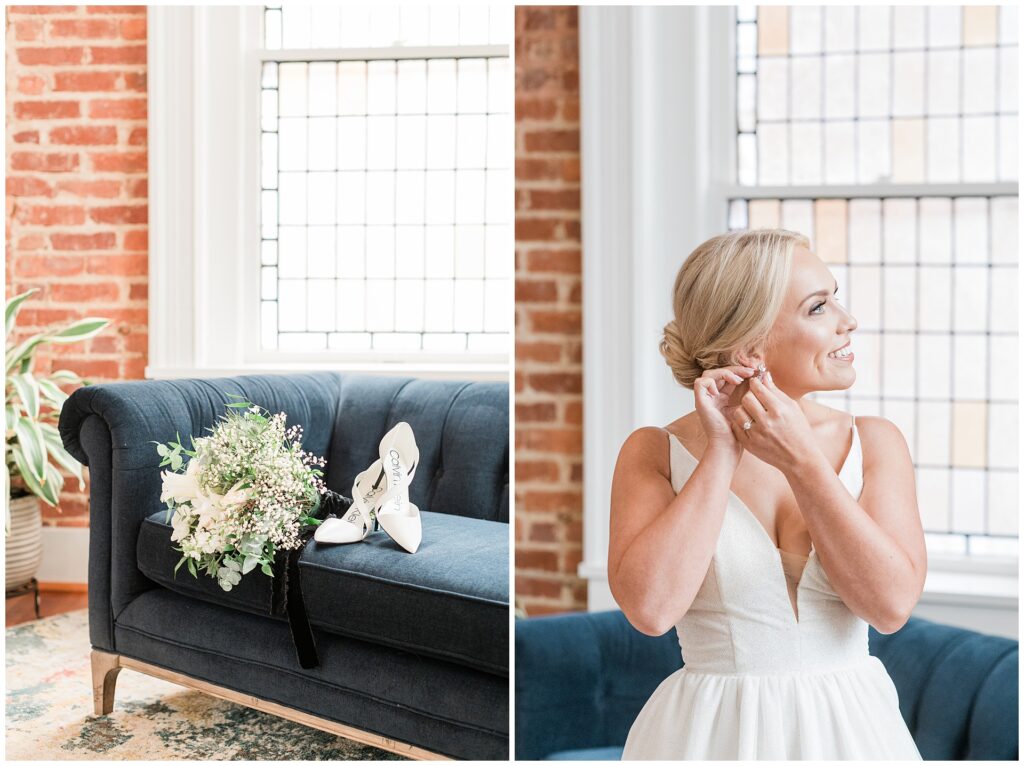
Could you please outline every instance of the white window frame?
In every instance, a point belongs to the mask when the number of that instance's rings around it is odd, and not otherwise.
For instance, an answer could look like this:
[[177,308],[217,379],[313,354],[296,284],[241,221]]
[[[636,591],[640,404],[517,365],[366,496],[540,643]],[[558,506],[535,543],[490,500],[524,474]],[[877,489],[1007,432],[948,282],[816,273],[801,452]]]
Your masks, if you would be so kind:
[[[150,301],[148,378],[192,377],[325,369],[387,375],[505,381],[509,379],[511,346],[507,354],[432,354],[420,352],[314,353],[262,351],[259,346],[260,71],[263,59],[403,58],[431,49],[397,48],[264,51],[262,36],[263,6],[150,6],[148,24]],[[508,56],[508,46],[458,46],[459,56],[504,49]],[[508,326],[511,338],[514,307],[510,307]]]
[[[730,196],[751,196],[756,190],[735,184],[735,9],[727,6],[646,7],[591,7],[580,8],[584,386],[584,556],[577,573],[588,581],[589,610],[617,608],[607,584],[610,482],[619,448],[631,431],[642,425],[663,424],[694,408],[692,392],[677,386],[656,351],[669,302],[664,291],[673,281],[681,259],[693,245],[725,230],[724,210]],[[1018,559],[979,561],[970,557],[930,555],[928,581],[915,614],[1015,636],[1017,629]],[[1017,184],[906,185],[902,194],[1017,194]],[[759,189],[756,195],[800,192],[812,198],[827,193],[893,196],[894,186]]]

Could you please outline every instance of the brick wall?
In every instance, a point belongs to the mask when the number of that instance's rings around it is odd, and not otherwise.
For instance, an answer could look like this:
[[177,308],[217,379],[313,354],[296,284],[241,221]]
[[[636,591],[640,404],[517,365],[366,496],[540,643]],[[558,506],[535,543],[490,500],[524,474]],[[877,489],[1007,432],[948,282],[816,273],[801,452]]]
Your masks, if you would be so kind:
[[[67,368],[94,381],[142,378],[147,359],[148,328],[146,7],[142,6],[11,6],[6,9],[6,297],[36,286],[42,290],[22,306],[16,338],[21,338],[84,316],[102,316],[113,320],[105,331],[89,341],[54,348],[37,355],[36,371]],[[80,493],[74,480],[66,482],[60,513],[43,504],[44,524],[86,527],[88,487]]]
[[578,35],[576,7],[516,7],[516,38],[516,381],[516,600],[530,616],[586,608],[586,583],[575,574],[582,556],[582,379]]

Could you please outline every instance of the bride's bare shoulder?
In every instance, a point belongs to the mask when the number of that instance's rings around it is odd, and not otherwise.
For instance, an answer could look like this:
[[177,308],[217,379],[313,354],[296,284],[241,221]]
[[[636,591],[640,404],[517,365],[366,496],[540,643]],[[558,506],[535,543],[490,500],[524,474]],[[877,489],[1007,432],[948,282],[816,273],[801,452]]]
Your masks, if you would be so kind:
[[648,468],[656,470],[663,475],[668,475],[669,467],[669,453],[668,434],[664,428],[656,426],[644,426],[633,431],[626,439],[620,449],[617,462],[616,470],[626,470],[631,472],[640,468]]

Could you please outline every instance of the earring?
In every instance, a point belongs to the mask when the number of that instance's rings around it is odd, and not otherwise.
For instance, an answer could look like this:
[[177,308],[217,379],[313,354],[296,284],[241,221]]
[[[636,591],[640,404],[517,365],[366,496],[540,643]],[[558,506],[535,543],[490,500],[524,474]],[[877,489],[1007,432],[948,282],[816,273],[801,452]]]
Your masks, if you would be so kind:
[[764,363],[760,363],[757,368],[757,372],[755,373],[759,380],[763,380],[764,376],[766,372],[766,367]]

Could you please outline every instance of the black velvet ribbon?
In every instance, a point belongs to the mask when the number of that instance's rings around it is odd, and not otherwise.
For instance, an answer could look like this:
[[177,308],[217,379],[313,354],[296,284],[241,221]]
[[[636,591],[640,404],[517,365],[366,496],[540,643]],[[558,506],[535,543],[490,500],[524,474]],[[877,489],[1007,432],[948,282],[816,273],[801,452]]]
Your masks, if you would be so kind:
[[[300,666],[305,669],[317,667],[319,662],[312,630],[308,620],[301,589],[299,562],[306,545],[315,533],[317,525],[307,525],[300,530],[300,547],[278,552],[273,565],[272,614],[279,616],[286,615]],[[319,506],[310,515],[317,519],[342,518],[353,503],[352,499],[329,490],[321,496]]]

